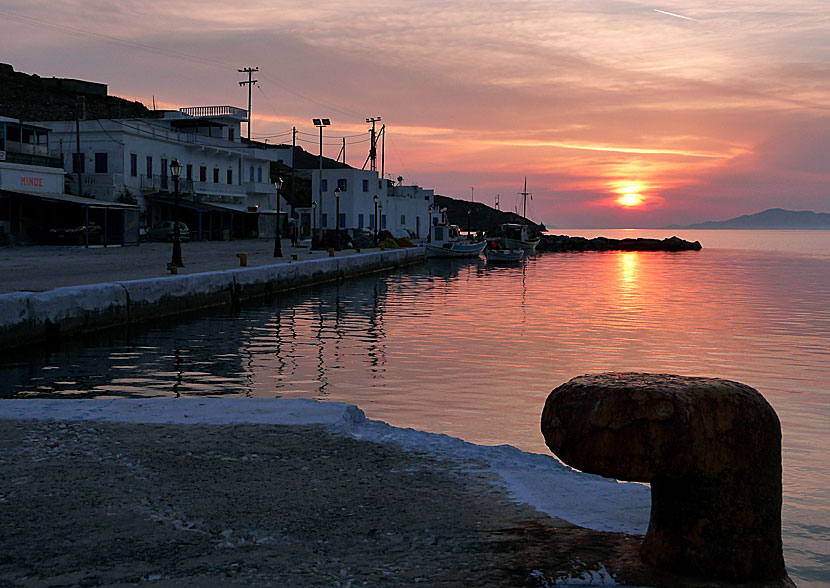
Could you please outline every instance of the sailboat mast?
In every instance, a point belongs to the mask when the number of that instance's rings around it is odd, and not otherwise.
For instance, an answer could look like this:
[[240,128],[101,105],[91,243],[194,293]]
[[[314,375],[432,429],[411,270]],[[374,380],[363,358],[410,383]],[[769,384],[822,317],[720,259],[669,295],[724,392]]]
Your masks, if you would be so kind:
[[528,194],[527,189],[527,179],[525,175],[524,182],[524,192],[520,193],[523,197],[523,217],[527,219],[527,198]]

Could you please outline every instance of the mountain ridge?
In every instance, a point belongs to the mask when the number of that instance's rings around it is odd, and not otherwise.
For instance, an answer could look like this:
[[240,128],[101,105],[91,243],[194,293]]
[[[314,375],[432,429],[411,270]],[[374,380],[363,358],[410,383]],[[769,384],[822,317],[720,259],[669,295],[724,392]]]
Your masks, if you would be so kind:
[[756,230],[830,230],[830,213],[818,213],[811,211],[795,211],[779,208],[771,208],[757,213],[744,215],[721,221],[708,221],[686,225],[675,224],[661,227],[663,229],[733,229]]

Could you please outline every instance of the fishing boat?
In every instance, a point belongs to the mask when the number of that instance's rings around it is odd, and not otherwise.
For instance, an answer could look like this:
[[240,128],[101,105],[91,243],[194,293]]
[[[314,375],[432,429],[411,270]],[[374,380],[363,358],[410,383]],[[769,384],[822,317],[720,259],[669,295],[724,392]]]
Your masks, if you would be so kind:
[[499,226],[498,235],[498,240],[502,249],[521,249],[527,251],[535,251],[536,247],[542,238],[539,235],[531,236],[529,226],[515,223],[507,223]]
[[[496,235],[503,249],[510,250],[520,248],[525,251],[534,252],[542,237],[538,235],[531,234],[531,229],[528,225],[515,223],[507,223],[499,226],[498,231]],[[527,218],[527,200],[529,195],[532,201],[532,194],[527,191],[527,179],[525,176],[524,183],[524,188],[523,192],[519,193],[523,199],[523,205],[522,212],[523,218]]]
[[445,224],[441,224],[433,225],[430,230],[430,240],[427,244],[427,253],[429,257],[447,257],[451,258],[478,257],[487,244],[487,241],[472,241],[462,237],[460,229],[457,225]]

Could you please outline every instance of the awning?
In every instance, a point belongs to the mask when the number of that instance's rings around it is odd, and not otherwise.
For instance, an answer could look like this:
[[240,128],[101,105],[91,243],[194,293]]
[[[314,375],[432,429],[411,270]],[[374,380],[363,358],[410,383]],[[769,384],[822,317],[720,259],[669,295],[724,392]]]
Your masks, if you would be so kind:
[[[180,207],[204,211],[211,211],[232,212],[250,214],[276,214],[276,210],[256,208],[252,210],[245,204],[221,203],[217,202],[197,201],[180,199],[178,204]],[[175,200],[171,200],[167,198],[148,196],[152,201],[169,206],[175,206]],[[281,211],[280,214],[287,214],[287,211]]]
[[0,194],[17,196],[22,197],[32,197],[55,202],[62,202],[79,205],[90,208],[132,209],[138,210],[138,205],[127,204],[105,201],[68,194],[18,192],[6,190],[0,190]]

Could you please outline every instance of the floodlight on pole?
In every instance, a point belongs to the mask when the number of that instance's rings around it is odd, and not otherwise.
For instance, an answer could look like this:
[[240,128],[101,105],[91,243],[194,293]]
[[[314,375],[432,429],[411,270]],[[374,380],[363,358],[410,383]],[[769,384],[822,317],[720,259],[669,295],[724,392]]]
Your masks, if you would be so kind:
[[284,183],[282,177],[278,177],[273,181],[276,192],[276,230],[275,232],[274,257],[282,257],[280,221],[280,191]]
[[[331,125],[331,120],[327,118],[313,118],[312,121],[315,126],[319,128],[320,145],[319,156],[319,171],[318,194],[318,200],[320,208],[321,219],[323,212],[322,188],[323,176],[322,172],[323,168],[323,128]],[[320,239],[323,236],[322,221],[320,224]]]

